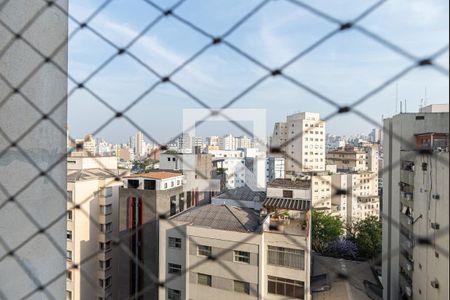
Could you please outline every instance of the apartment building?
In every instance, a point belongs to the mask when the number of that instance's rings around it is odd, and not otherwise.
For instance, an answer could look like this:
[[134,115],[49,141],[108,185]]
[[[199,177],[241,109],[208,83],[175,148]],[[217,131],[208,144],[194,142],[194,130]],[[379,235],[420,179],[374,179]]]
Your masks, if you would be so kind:
[[212,154],[205,154],[201,153],[189,154],[175,153],[167,152],[161,154],[160,157],[159,169],[162,170],[182,172],[184,176],[184,188],[186,192],[190,192],[191,194],[198,193],[199,195],[199,202],[203,203],[211,201],[211,196],[219,192],[220,192],[220,182],[212,179],[213,171]]
[[160,288],[159,299],[170,299],[227,300],[266,299],[270,300],[289,299],[310,299],[310,204],[308,200],[267,197],[263,204],[262,215],[253,209],[224,205],[216,205],[212,204],[195,208],[172,217],[168,220],[160,220],[160,281],[165,282],[164,286]]
[[157,299],[157,288],[155,284],[158,277],[159,259],[158,232],[158,222],[160,218],[167,218],[198,204],[199,198],[199,193],[185,193],[183,186],[184,175],[178,172],[157,171],[148,173],[132,175],[124,178],[124,187],[119,189],[119,237],[123,245],[128,245],[127,251],[123,250],[117,260],[119,273],[118,280],[114,282],[115,292],[114,299],[127,299],[139,294],[141,298]]
[[236,139],[233,135],[229,134],[224,136],[219,139],[219,149],[224,150],[235,150],[237,149],[236,144]]
[[[382,267],[384,292],[384,299],[449,299],[448,286],[448,257],[445,253],[448,249],[449,237],[447,228],[449,224],[448,211],[448,188],[449,176],[448,164],[449,158],[448,149],[449,116],[448,111],[436,113],[430,112],[400,114],[384,120],[384,129],[386,133],[384,141],[384,163],[391,168],[384,174],[383,203],[383,256],[390,258],[383,261]],[[417,244],[417,237],[425,237],[430,239],[428,245]]]
[[[114,180],[120,175],[117,166],[117,159],[113,157],[90,157],[80,156],[67,158],[67,189],[68,193],[67,214],[67,254],[66,299],[112,299],[112,284],[115,274],[113,257],[116,250],[112,248],[113,237],[117,237],[119,232],[118,223],[118,210],[119,188],[123,182]],[[71,268],[75,264],[79,267]]]
[[303,112],[288,116],[286,123],[276,123],[274,129],[272,140],[272,148],[277,148],[284,154],[286,174],[297,175],[305,172],[320,171],[325,171],[325,166],[326,122],[322,121],[319,113]]

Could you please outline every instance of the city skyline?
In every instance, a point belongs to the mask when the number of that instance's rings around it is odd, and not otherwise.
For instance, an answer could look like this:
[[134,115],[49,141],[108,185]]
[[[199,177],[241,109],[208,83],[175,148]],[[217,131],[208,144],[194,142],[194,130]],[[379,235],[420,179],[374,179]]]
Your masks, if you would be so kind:
[[[407,67],[411,62],[357,32],[349,31],[332,38],[287,69],[286,73],[341,105],[350,104]],[[285,1],[270,2],[270,9],[262,9],[226,39],[245,52],[272,67],[280,66],[333,29],[333,25]],[[437,1],[414,1],[410,6],[404,1],[390,1],[362,21],[362,25],[401,47],[410,49],[417,58],[429,55],[448,43],[441,37],[448,36],[448,3]],[[174,81],[212,108],[219,108],[265,74],[264,70],[222,45],[208,50],[173,77]],[[130,50],[159,73],[168,74],[210,41],[170,17],[164,19],[140,39]],[[422,99],[426,97],[429,103],[442,103],[448,99],[447,81],[434,70],[429,69],[419,72],[413,71],[385,88],[371,99],[356,108],[381,124],[382,116],[389,117],[400,111],[395,102],[407,100],[409,111],[416,111]],[[233,108],[249,108],[268,109],[267,125],[283,120],[283,116],[300,111],[318,111],[325,117],[335,112],[335,108],[282,78],[274,78],[263,82],[233,105]],[[182,131],[181,121],[183,108],[200,108],[200,105],[169,84],[159,86],[128,112],[127,116],[163,144],[168,137],[174,137]],[[122,110],[158,79],[126,55],[117,58],[86,85],[117,110]],[[128,2],[126,7],[119,1],[114,2],[90,22],[91,26],[114,43],[124,46],[159,14],[141,0]],[[204,29],[218,36],[259,3],[258,1],[220,1],[201,5],[202,19],[196,16],[196,1],[186,1],[175,11],[197,26],[210,25]],[[76,80],[83,80],[116,50],[87,31],[81,31],[70,40],[69,71]],[[69,100],[69,127],[75,136],[97,129],[114,114],[85,91],[76,91]],[[374,126],[355,114],[349,113],[330,120],[329,133],[343,135],[356,134],[355,130],[367,132]],[[345,1],[347,5],[335,5],[319,1],[313,5],[317,8],[345,20],[356,18],[369,4]],[[99,133],[110,140],[113,136],[124,140],[133,126],[125,120],[117,119]],[[71,1],[71,10],[75,18],[83,20],[93,11],[93,7],[78,1]],[[176,1],[154,1],[166,9]],[[438,58],[436,62],[448,67],[448,56]],[[284,17],[274,22],[273,14]],[[408,18],[395,18],[400,13]],[[209,122],[201,126],[212,126]]]

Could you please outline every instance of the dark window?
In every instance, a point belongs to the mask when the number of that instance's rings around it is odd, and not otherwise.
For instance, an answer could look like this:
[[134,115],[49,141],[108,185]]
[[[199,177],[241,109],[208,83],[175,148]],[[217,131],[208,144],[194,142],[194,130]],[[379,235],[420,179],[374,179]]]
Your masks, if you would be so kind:
[[139,186],[139,180],[128,180],[128,188],[138,188]]
[[293,191],[291,190],[283,190],[283,198],[293,198]]
[[190,208],[191,206],[192,196],[190,191],[188,191],[186,195],[186,198],[187,208]]
[[234,284],[234,291],[239,293],[250,294],[250,284],[248,282],[236,281],[235,279]]
[[168,265],[168,273],[171,274],[175,274],[180,275],[182,270],[182,269],[181,265],[170,263]]
[[181,291],[172,289],[168,289],[168,300],[181,300]]
[[180,193],[179,196],[179,211],[182,212],[185,208],[184,197],[184,193]]
[[268,276],[268,293],[275,294],[292,298],[300,299],[304,299],[304,282],[282,278],[270,276]]
[[144,180],[144,189],[147,190],[156,190],[156,181],[154,180]]
[[425,116],[416,116],[416,120],[425,120]]
[[304,263],[305,257],[304,250],[286,248],[280,247],[268,246],[268,264],[272,265],[285,267],[297,269],[304,270]]
[[67,199],[69,202],[73,202],[73,192],[71,191],[67,191]]
[[197,248],[198,252],[197,250],[198,255],[202,256],[206,256],[210,257],[212,253],[212,249],[211,246],[202,245],[198,245]]
[[201,285],[205,285],[210,286],[212,285],[212,280],[211,275],[203,274],[199,273],[198,275],[197,273],[197,283]]
[[172,216],[176,214],[177,213],[176,206],[176,196],[171,196],[170,199],[170,215]]
[[234,251],[234,260],[235,262],[250,263],[250,254],[249,252],[241,251]]
[[182,241],[181,238],[169,237],[169,247],[172,248],[181,248]]

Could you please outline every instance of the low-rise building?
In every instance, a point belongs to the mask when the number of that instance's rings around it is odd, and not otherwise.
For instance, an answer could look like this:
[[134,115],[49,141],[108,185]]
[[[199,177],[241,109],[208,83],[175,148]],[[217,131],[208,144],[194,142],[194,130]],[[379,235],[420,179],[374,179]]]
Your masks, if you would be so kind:
[[268,197],[263,203],[264,211],[261,217],[254,209],[212,204],[195,208],[172,217],[168,220],[161,220],[159,241],[160,247],[160,280],[166,283],[160,287],[159,299],[215,299],[220,300],[237,299],[241,300],[252,299],[310,299],[310,204],[309,200],[287,199]]

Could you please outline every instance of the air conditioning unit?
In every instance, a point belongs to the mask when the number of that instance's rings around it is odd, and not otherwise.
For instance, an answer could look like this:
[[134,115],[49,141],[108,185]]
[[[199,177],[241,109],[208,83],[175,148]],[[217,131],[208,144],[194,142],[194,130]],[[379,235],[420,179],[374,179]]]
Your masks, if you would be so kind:
[[431,286],[434,288],[438,289],[439,287],[439,283],[437,279],[436,279],[432,281],[431,282]]
[[440,225],[437,223],[431,223],[431,228],[437,230],[441,229],[440,228]]
[[405,292],[408,297],[411,297],[412,295],[412,291],[410,287],[405,287]]

